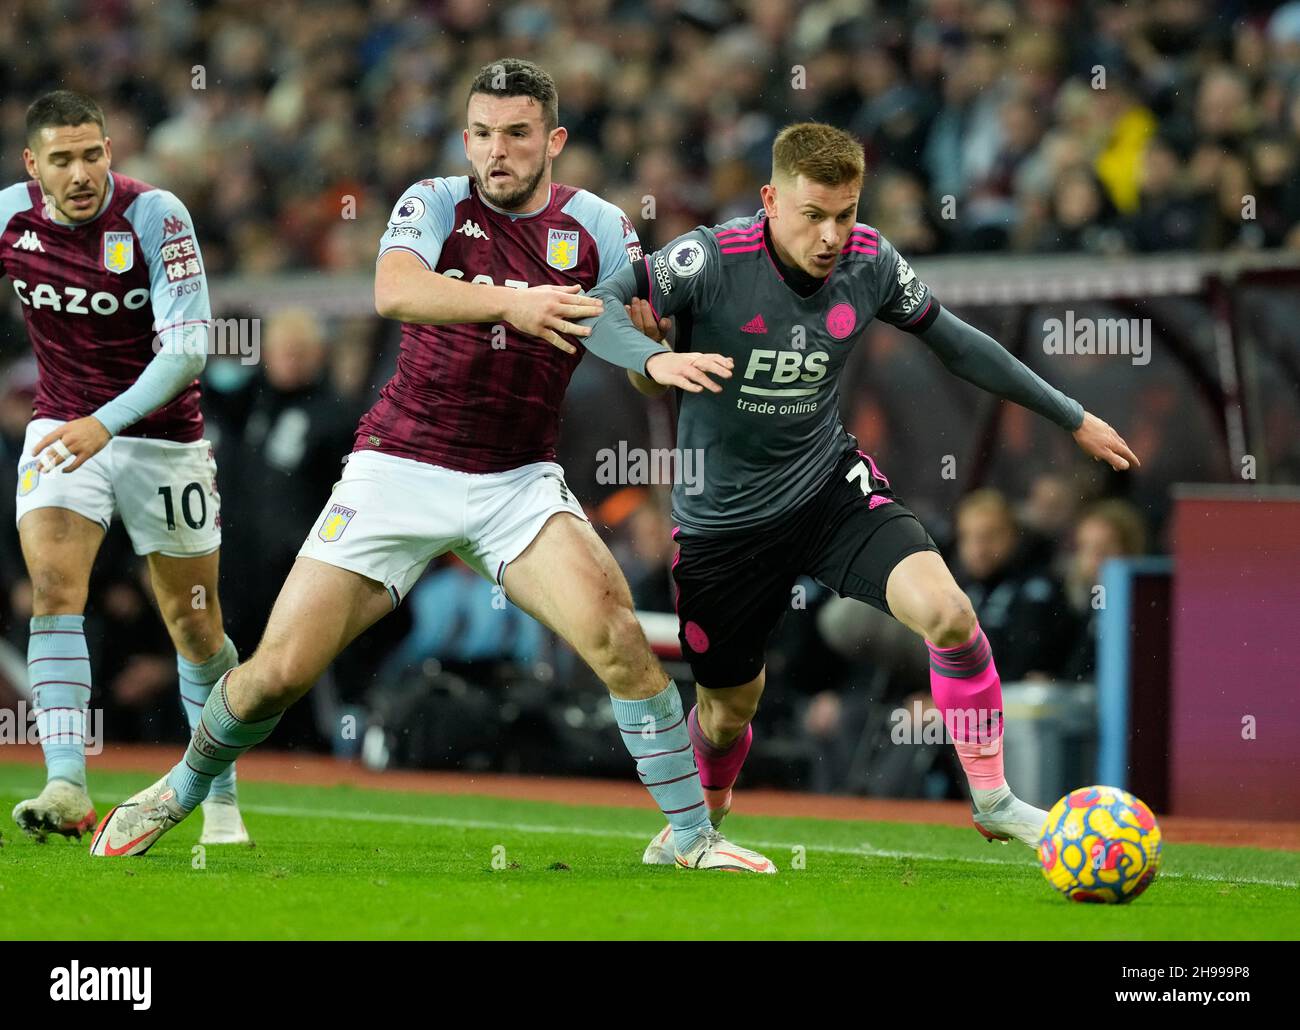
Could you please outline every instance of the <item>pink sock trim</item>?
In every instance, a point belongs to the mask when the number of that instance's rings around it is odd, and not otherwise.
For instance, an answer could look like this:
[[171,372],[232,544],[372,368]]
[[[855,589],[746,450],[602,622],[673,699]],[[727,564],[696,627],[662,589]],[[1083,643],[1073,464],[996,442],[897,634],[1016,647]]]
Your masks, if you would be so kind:
[[747,725],[744,732],[731,744],[720,746],[708,740],[698,725],[698,706],[691,710],[688,720],[688,732],[693,745],[702,785],[708,798],[713,791],[718,803],[709,807],[718,807],[725,803],[725,795],[735,782],[749,752],[753,736],[752,725]]
[[[974,634],[963,644],[948,648],[940,648],[926,641],[931,657],[930,677],[933,701],[940,710],[970,785],[978,789],[994,789],[1005,783],[1002,743],[1002,700],[1000,679],[987,640],[978,625]],[[978,668],[979,672],[972,676],[968,673]]]

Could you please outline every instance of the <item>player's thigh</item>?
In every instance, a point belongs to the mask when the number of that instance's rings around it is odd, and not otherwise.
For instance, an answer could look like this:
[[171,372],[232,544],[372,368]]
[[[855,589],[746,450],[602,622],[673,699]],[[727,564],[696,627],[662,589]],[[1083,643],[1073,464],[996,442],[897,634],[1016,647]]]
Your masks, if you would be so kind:
[[683,658],[689,662],[697,686],[714,692],[734,689],[754,693],[754,704],[761,689],[766,649],[770,637],[792,604],[792,591],[797,575],[795,564],[797,525],[759,533],[710,537],[679,531],[676,535],[678,550],[672,569]]
[[[822,515],[820,526],[811,543],[806,559],[806,571],[840,595],[863,601],[909,625],[911,606],[895,609],[888,588],[896,568],[920,554],[929,554],[943,566],[935,543],[914,515],[895,494],[872,460],[864,455],[850,455],[843,461],[836,475],[829,481],[820,500]],[[930,560],[921,563],[929,568]]]
[[217,469],[212,447],[206,439],[187,443],[120,436],[112,441],[111,473],[117,509],[136,554],[188,558],[211,554],[221,546],[220,496],[217,489]]
[[35,419],[27,426],[24,447],[17,464],[16,519],[23,555],[33,587],[36,614],[69,614],[83,610],[91,568],[114,512],[113,496],[103,451],[72,473],[41,471],[39,459],[30,457],[31,448],[50,430],[61,424],[55,419]]
[[33,613],[38,616],[56,614],[79,614],[84,608],[87,599],[91,569],[106,532],[103,525],[69,509],[51,507],[34,509],[25,513],[19,523],[20,542],[33,592]]
[[381,584],[390,595],[390,607],[395,607],[407,595],[432,558],[463,544],[468,485],[475,477],[412,460],[371,451],[353,452],[298,554]]
[[620,568],[588,522],[568,511],[550,512],[534,538],[517,557],[505,564],[500,583],[511,601],[566,640],[599,673],[608,672],[607,666],[618,663],[625,677],[634,681],[657,676],[658,665],[635,617],[630,589]]
[[274,604],[258,648],[248,663],[249,675],[274,682],[277,686],[307,688],[316,682],[331,662],[359,635],[393,609],[392,594],[382,582],[308,557],[298,556]]
[[887,585],[888,604],[896,618],[905,625],[928,640],[941,646],[954,646],[965,642],[975,630],[976,618],[969,600],[957,583],[940,555],[936,552],[920,551],[904,557],[891,571]]

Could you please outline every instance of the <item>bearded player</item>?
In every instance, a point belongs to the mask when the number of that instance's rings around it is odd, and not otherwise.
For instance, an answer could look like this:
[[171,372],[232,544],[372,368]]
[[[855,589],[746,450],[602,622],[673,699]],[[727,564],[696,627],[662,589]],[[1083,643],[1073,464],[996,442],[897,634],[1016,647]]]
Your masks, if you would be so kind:
[[[503,590],[512,601],[569,642],[609,688],[619,727],[645,785],[670,822],[665,849],[681,867],[775,872],[770,860],[724,840],[710,824],[678,691],[653,658],[635,615],[625,580],[566,485],[554,453],[562,395],[582,354],[567,338],[588,334],[574,319],[599,313],[601,304],[579,295],[641,256],[632,225],[617,209],[587,192],[551,182],[551,168],[568,135],[558,123],[555,83],[530,62],[509,59],[485,66],[470,87],[464,143],[473,176],[422,180],[399,199],[381,242],[375,289],[377,311],[404,324],[398,370],[357,430],[353,452],[276,602],[262,641],[253,657],[225,677],[214,691],[184,758],[166,777],[109,813],[92,842],[92,855],[142,854],[203,799],[214,776],[270,733],[284,710],[308,690],[346,644],[399,603],[433,557],[450,551]],[[702,391],[707,369],[726,371],[720,358],[661,353],[650,374],[661,383]]]
[[[801,573],[890,614],[924,638],[930,655],[932,695],[944,718],[971,788],[975,825],[989,840],[1015,838],[1036,847],[1046,813],[1015,798],[1003,776],[1001,680],[971,604],[955,582],[928,533],[891,488],[890,481],[843,427],[838,412],[839,379],[850,350],[874,318],[913,334],[957,376],[1040,414],[1072,434],[1085,452],[1125,470],[1138,461],[1115,431],[1038,377],[990,338],[943,308],[895,249],[873,228],[855,221],[864,174],[863,149],[851,136],[829,125],[790,125],[774,140],[772,181],[762,188],[762,211],[711,229],[700,227],[624,270],[592,292],[606,303],[587,341],[588,350],[628,368],[643,393],[656,389],[643,375],[658,346],[635,328],[623,306],[634,303],[636,323],[661,329],[675,316],[679,353],[703,345],[732,359],[739,374],[719,391],[686,394],[680,407],[678,446],[704,454],[704,489],[673,489],[679,637],[697,683],[697,705],[689,715],[689,730],[715,826],[729,811],[734,783],[752,743],[751,721],[763,692],[765,646]],[[645,852],[647,863],[668,861],[662,832]]]
[[[189,212],[172,193],[110,172],[112,149],[101,110],[93,100],[67,90],[40,97],[27,111],[25,162],[30,179],[0,192],[0,274],[8,276],[19,299],[40,374],[36,398],[17,472],[17,527],[34,597],[27,659],[37,727],[46,763],[47,783],[38,797],[20,802],[12,813],[17,825],[40,840],[52,833],[78,837],[96,823],[86,781],[85,740],[91,677],[83,620],[92,566],[113,515],[120,515],[136,554],[146,557],[157,604],[177,652],[181,700],[193,728],[215,681],[238,662],[234,646],[224,632],[216,585],[221,537],[215,463],[203,427],[197,376],[205,365],[210,308],[202,260]],[[216,780],[205,806],[204,843],[251,843],[238,811],[233,767]]]

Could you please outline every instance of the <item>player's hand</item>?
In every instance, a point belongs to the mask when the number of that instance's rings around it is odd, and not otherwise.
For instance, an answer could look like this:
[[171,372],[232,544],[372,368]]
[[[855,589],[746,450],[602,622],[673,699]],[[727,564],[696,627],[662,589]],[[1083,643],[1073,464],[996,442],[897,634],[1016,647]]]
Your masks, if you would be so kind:
[[630,304],[624,306],[627,313],[635,328],[653,341],[659,343],[664,342],[672,322],[667,318],[655,319],[649,302],[642,298],[634,298]]
[[573,319],[599,316],[603,310],[601,299],[579,295],[579,285],[559,286],[549,284],[514,291],[516,295],[511,301],[505,313],[505,320],[519,331],[542,339],[568,354],[576,353],[576,348],[561,337],[561,333],[579,337],[590,336],[591,328],[577,325]]
[[676,386],[688,392],[697,393],[706,388],[715,393],[720,393],[722,388],[710,378],[710,374],[726,379],[732,376],[733,359],[718,354],[684,353],[665,351],[649,358],[646,364],[646,370],[650,379],[665,386]]
[[109,431],[92,415],[63,424],[54,429],[40,440],[31,452],[33,457],[43,457],[42,472],[50,472],[60,466],[63,472],[74,471],[101,450],[111,438]]
[[1108,424],[1090,413],[1085,412],[1082,424],[1072,435],[1081,448],[1096,460],[1104,460],[1114,468],[1122,471],[1134,466],[1140,467],[1140,462],[1120,435]]

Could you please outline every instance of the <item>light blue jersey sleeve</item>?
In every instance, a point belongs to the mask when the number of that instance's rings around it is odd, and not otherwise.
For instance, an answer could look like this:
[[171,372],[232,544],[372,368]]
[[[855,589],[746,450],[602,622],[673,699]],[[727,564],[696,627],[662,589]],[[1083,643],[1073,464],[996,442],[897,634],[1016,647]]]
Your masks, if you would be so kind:
[[[15,215],[30,209],[32,205],[27,182],[15,184],[0,191],[0,236],[6,231],[9,223]],[[4,263],[5,255],[0,247],[0,278],[7,274]]]
[[624,268],[628,263],[642,260],[643,254],[639,238],[631,222],[618,207],[585,190],[578,190],[562,210],[580,223],[596,244],[599,260],[598,285]]
[[206,274],[190,214],[183,203],[169,191],[157,189],[143,193],[126,209],[125,216],[139,241],[150,275],[154,335],[152,342],[155,354],[133,385],[93,414],[114,436],[171,401],[202,372],[205,365],[211,313]]
[[390,216],[387,229],[381,237],[377,260],[392,251],[406,251],[414,254],[431,270],[435,269],[444,242],[454,230],[455,207],[469,196],[469,180],[467,176],[421,180],[407,189],[396,204]]

